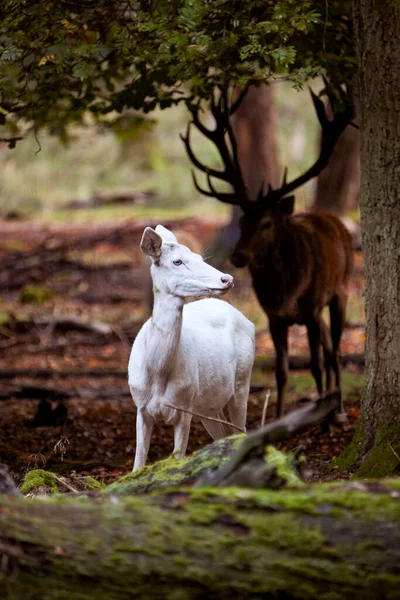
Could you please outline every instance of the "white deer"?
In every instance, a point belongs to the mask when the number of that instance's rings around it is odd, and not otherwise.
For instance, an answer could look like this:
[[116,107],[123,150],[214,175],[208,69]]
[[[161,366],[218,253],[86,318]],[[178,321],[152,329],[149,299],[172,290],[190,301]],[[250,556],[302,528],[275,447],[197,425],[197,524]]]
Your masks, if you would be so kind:
[[[128,367],[130,391],[137,408],[135,471],[146,464],[154,422],[163,421],[174,426],[174,455],[178,458],[184,457],[188,443],[192,414],[165,406],[169,404],[205,416],[224,419],[223,409],[227,407],[231,423],[239,428],[245,429],[250,379],[254,356],[254,325],[228,303],[210,297],[224,295],[233,285],[233,278],[206,264],[201,257],[178,243],[176,236],[159,224],[154,230],[148,226],[144,231],[141,243],[141,250],[152,259],[151,272],[154,289],[154,306],[151,318],[143,325],[133,344]],[[233,432],[221,423],[203,419],[202,423],[214,440]],[[209,297],[185,305],[185,297]]]

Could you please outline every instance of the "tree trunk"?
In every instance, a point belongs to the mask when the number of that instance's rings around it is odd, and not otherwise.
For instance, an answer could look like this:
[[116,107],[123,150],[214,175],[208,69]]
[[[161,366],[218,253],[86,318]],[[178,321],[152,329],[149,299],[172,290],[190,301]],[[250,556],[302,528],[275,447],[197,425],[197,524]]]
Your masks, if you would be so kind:
[[[321,173],[318,178],[316,194],[312,209],[313,211],[334,213],[341,215],[345,214],[349,210],[357,210],[360,196],[360,131],[352,126],[348,126],[340,136],[328,165]],[[359,123],[359,103],[357,98],[355,102],[356,110],[356,115],[355,122]]]
[[220,490],[205,488],[174,490],[137,498],[73,499],[25,499],[0,497],[0,583],[2,600],[27,598],[31,600],[146,599],[224,599],[239,598],[300,600],[331,599],[400,599],[400,539],[399,480],[380,484],[336,484],[334,495],[330,484],[280,491],[258,491],[235,488]]
[[[393,0],[382,0],[376,3],[369,0],[354,0],[354,16],[359,65],[359,78],[361,121],[361,167],[362,171],[361,210],[366,286],[366,360],[365,387],[362,401],[361,422],[358,433],[353,443],[356,459],[363,461],[359,474],[382,475],[393,471],[400,462],[400,239],[400,3]],[[349,451],[349,461],[354,458]]]
[[[279,174],[276,123],[276,112],[274,108],[274,97],[272,86],[268,84],[256,87],[251,85],[240,106],[231,118],[232,126],[237,141],[239,159],[244,179],[249,191],[250,196],[255,199],[263,182],[278,185]],[[222,264],[229,258],[239,238],[239,220],[242,213],[239,207],[233,206],[232,210],[231,219],[228,225],[219,231],[210,249],[210,254],[214,257],[213,264],[222,268]]]

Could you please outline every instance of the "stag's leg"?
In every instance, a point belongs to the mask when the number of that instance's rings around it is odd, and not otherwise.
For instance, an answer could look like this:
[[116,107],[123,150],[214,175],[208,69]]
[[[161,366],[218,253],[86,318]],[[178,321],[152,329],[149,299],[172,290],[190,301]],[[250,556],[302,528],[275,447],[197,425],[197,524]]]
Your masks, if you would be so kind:
[[134,472],[145,465],[149,449],[154,422],[152,418],[141,410],[137,409],[136,430],[136,446],[135,459],[133,469]]
[[178,422],[174,427],[174,455],[178,458],[183,458],[186,453],[189,438],[192,416],[191,414],[181,412],[180,418]]
[[340,342],[345,322],[345,315],[347,300],[347,293],[343,292],[335,297],[334,297],[329,306],[330,310],[331,332],[333,351],[333,360],[332,362],[335,375],[335,383],[340,395],[340,409],[342,413],[344,412],[343,403],[341,395],[340,369],[339,360],[339,354]]
[[310,350],[311,358],[311,372],[317,385],[318,394],[322,395],[323,390],[322,381],[322,374],[321,355],[320,351],[322,339],[321,336],[321,332],[320,317],[313,319],[307,323],[307,330]]
[[276,351],[276,361],[275,370],[276,376],[278,397],[277,398],[277,417],[281,416],[287,383],[288,375],[288,326],[285,324],[279,321],[270,320],[270,331]]
[[332,380],[333,358],[333,348],[330,331],[324,320],[320,317],[320,327],[321,339],[323,350],[325,366],[326,376],[326,388],[328,392],[332,392]]

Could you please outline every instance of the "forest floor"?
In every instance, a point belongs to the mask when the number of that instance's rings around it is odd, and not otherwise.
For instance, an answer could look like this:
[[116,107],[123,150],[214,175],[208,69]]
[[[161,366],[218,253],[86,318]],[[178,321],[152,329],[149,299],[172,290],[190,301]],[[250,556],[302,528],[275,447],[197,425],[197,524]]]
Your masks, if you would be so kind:
[[[38,222],[0,221],[0,463],[7,463],[17,483],[32,468],[45,468],[61,474],[90,474],[106,484],[132,469],[135,446],[135,410],[127,384],[127,365],[132,342],[146,316],[142,288],[142,260],[139,244],[144,225],[156,225],[146,220],[110,220],[105,223],[88,222],[77,224],[44,225]],[[330,461],[350,442],[358,416],[363,377],[364,330],[362,305],[363,283],[362,256],[357,252],[355,273],[352,278],[348,320],[342,342],[344,399],[349,423],[326,432],[314,427],[280,447],[291,451],[302,446],[306,462],[306,479],[311,480],[328,480],[340,476],[330,469]],[[265,319],[255,300],[248,275],[227,265],[226,270],[235,274],[237,284],[229,300],[255,322],[257,329],[256,358],[248,409],[248,430],[259,427],[267,389],[272,391],[267,420],[272,420],[274,415],[275,384],[272,369],[273,349]],[[303,327],[292,327],[290,334],[290,355],[304,362],[304,367],[291,371],[288,398],[285,411],[291,410],[303,396],[316,398],[313,381],[305,363],[308,352],[306,331]],[[205,249],[220,222],[192,219],[164,221],[164,225],[189,231]],[[172,429],[158,424],[154,431],[149,457],[150,462],[170,455],[173,442]],[[188,449],[189,454],[212,441],[199,422],[194,418]]]

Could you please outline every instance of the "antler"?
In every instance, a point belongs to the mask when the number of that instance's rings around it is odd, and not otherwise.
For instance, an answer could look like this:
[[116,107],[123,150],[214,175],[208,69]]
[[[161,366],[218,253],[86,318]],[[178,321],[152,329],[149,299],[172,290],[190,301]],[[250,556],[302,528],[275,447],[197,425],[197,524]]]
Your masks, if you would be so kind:
[[[192,119],[187,128],[186,135],[180,135],[189,157],[195,167],[206,174],[209,189],[205,189],[200,186],[193,171],[192,174],[195,187],[203,195],[216,198],[225,203],[234,204],[242,206],[246,205],[250,200],[246,186],[243,179],[238,157],[236,140],[229,119],[232,114],[236,111],[247,91],[247,88],[241,93],[233,104],[229,107],[228,92],[228,87],[221,90],[218,100],[212,97],[211,110],[215,120],[215,129],[208,129],[199,119],[200,106],[198,102],[191,110]],[[190,145],[190,129],[193,124],[204,136],[214,143],[218,150],[224,166],[223,170],[214,169],[203,164],[195,155]],[[223,193],[216,190],[210,178],[215,178],[231,184],[234,189],[234,193]]]
[[341,102],[346,105],[343,109],[335,113],[332,121],[327,118],[325,103],[310,89],[312,99],[322,131],[322,140],[320,153],[314,164],[304,173],[292,181],[287,183],[287,168],[285,168],[282,184],[280,188],[274,189],[269,185],[268,189],[265,194],[261,188],[257,201],[264,203],[276,203],[285,196],[316,176],[326,167],[331,157],[336,144],[341,134],[347,125],[357,126],[352,121],[354,114],[354,105],[348,103],[348,98],[344,91],[340,88],[334,93],[331,85],[324,77],[325,90],[331,105],[333,112],[338,96]]
[[[244,182],[238,158],[237,144],[229,118],[237,109],[247,91],[247,87],[229,108],[228,95],[228,88],[223,88],[217,101],[213,96],[211,103],[211,110],[216,124],[215,129],[208,129],[199,119],[200,103],[191,108],[192,120],[188,125],[186,136],[181,135],[189,157],[193,164],[206,175],[209,189],[205,189],[200,186],[193,171],[192,174],[195,187],[203,195],[215,198],[225,203],[240,205],[245,210],[256,210],[256,205],[251,200]],[[305,172],[291,182],[287,182],[287,168],[285,168],[282,184],[280,188],[275,189],[269,184],[265,193],[263,181],[258,195],[257,202],[265,204],[277,204],[279,200],[319,174],[328,164],[338,139],[345,128],[349,124],[356,126],[351,122],[354,116],[354,105],[348,103],[348,96],[340,87],[334,92],[330,83],[324,77],[325,91],[330,101],[333,111],[338,97],[346,107],[335,113],[332,121],[328,119],[324,102],[310,89],[311,96],[322,131],[322,141],[320,154],[314,164]],[[190,130],[192,124],[217,147],[224,166],[224,170],[214,169],[205,165],[195,156],[190,143]],[[223,193],[216,190],[212,182],[212,177],[230,183],[234,189],[234,193]],[[230,148],[227,142],[228,137]]]

